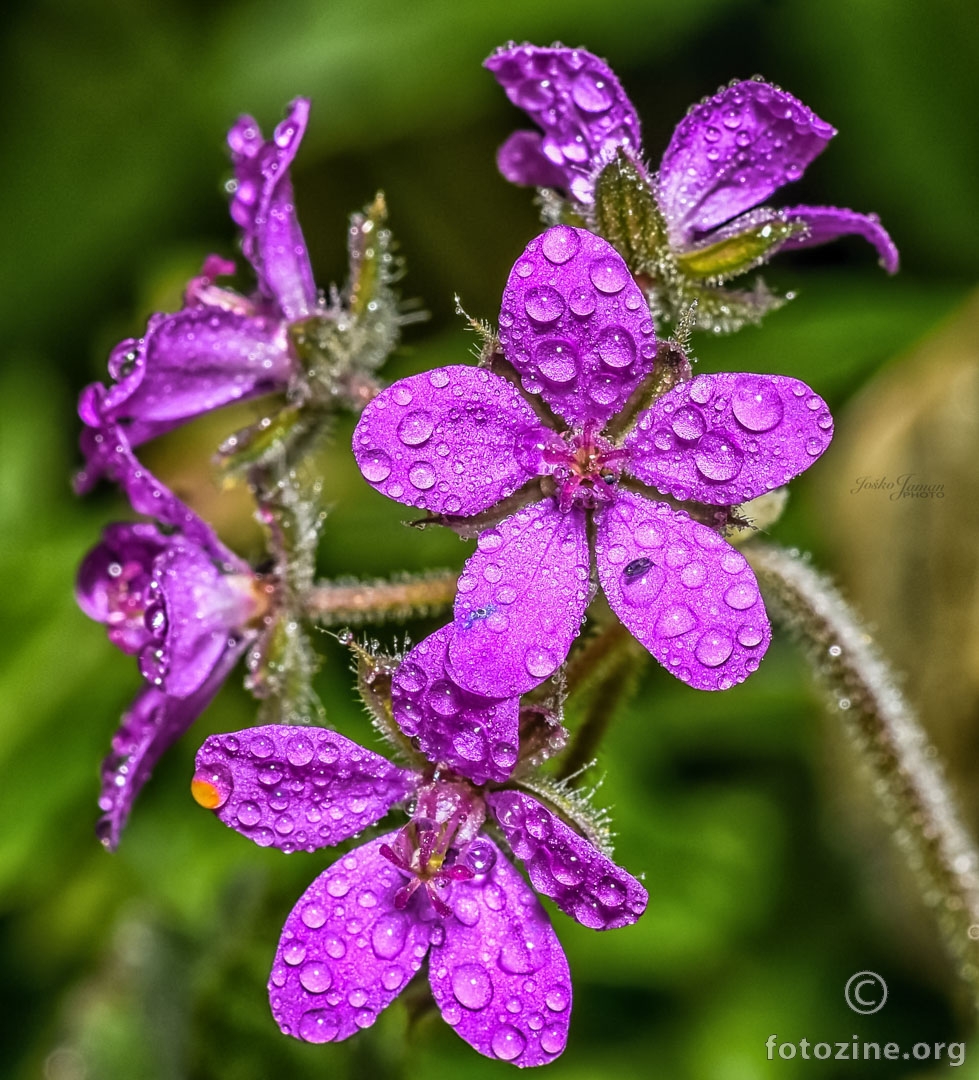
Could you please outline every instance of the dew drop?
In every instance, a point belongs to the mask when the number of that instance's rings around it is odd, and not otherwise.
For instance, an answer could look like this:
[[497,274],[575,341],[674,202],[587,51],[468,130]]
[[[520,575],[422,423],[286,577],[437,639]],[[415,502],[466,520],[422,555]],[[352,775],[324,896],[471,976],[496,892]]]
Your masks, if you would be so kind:
[[399,912],[395,911],[387,914],[378,919],[371,934],[371,944],[376,957],[387,960],[393,960],[403,951],[407,934],[407,921],[405,916]]
[[305,906],[301,914],[302,922],[311,929],[317,929],[324,925],[326,918],[326,914],[322,906],[316,903],[311,903]]
[[325,963],[318,961],[312,961],[301,968],[299,974],[299,980],[304,989],[310,993],[317,994],[325,992],[332,984],[332,979],[329,969]]
[[543,253],[548,260],[557,265],[562,265],[575,256],[580,248],[580,240],[575,230],[569,226],[560,225],[548,230],[542,238],[541,247]]
[[636,349],[635,342],[631,334],[624,328],[620,326],[611,326],[604,329],[598,337],[597,346],[600,358],[605,365],[616,370],[629,366],[636,359]]
[[524,661],[526,669],[531,676],[542,679],[550,675],[557,667],[560,661],[551,651],[543,647],[531,647],[525,652]]
[[517,1058],[524,1050],[526,1043],[524,1036],[515,1028],[509,1025],[503,1025],[494,1032],[491,1041],[491,1048],[495,1056],[500,1060],[511,1061]]
[[405,977],[404,973],[400,968],[392,967],[387,969],[382,973],[381,980],[383,986],[388,992],[397,990],[402,984]]
[[524,305],[527,315],[534,321],[540,324],[548,324],[557,321],[565,311],[565,303],[560,293],[555,289],[549,286],[540,286],[531,289],[525,294]]
[[535,358],[540,374],[549,381],[558,385],[569,383],[576,377],[578,370],[578,351],[569,341],[558,338],[548,338],[536,345]]
[[432,436],[434,429],[434,422],[431,414],[425,410],[414,410],[406,415],[401,421],[397,430],[398,436],[403,444],[414,447],[422,445]]
[[708,667],[717,667],[726,662],[733,652],[733,641],[723,630],[709,630],[700,637],[695,648],[695,655],[698,661]]
[[737,636],[739,643],[743,646],[749,648],[754,648],[762,641],[764,636],[761,630],[757,628],[745,626],[739,629]]
[[783,402],[777,390],[769,384],[761,380],[755,381],[743,381],[734,392],[731,400],[733,413],[738,422],[747,429],[754,432],[762,432],[770,430],[781,422],[784,412]]
[[674,433],[678,438],[689,441],[699,439],[704,433],[706,429],[706,423],[700,411],[691,406],[683,406],[677,410],[672,419],[671,426]]
[[314,749],[311,741],[306,735],[300,734],[290,738],[287,744],[286,753],[287,759],[293,766],[300,767],[306,765],[312,758],[314,754]]
[[454,716],[459,712],[461,706],[459,690],[450,679],[440,679],[433,684],[426,696],[426,702],[433,712],[440,717],[447,718]]
[[453,994],[458,1002],[467,1009],[475,1011],[485,1008],[492,998],[492,984],[489,974],[482,965],[475,963],[467,963],[459,966],[453,971],[451,982]]
[[561,1012],[568,1008],[570,996],[564,988],[560,987],[555,987],[548,991],[545,996],[545,1003],[548,1009],[554,1012]]
[[363,456],[361,464],[361,471],[369,482],[378,483],[386,479],[391,474],[391,460],[385,451],[379,449],[371,451]]
[[336,1036],[339,1030],[339,1020],[333,1012],[323,1009],[318,1009],[305,1012],[299,1021],[299,1035],[303,1040],[313,1043],[324,1043],[332,1041]]
[[568,302],[570,309],[574,315],[580,318],[585,318],[593,314],[597,305],[595,294],[589,287],[579,287],[571,292]]
[[726,482],[732,480],[740,473],[743,462],[743,454],[739,447],[725,434],[712,430],[702,438],[694,451],[694,461],[699,472],[707,479],[718,482]]
[[601,292],[608,295],[613,295],[621,291],[630,280],[630,275],[623,262],[618,256],[608,255],[594,259],[589,267],[589,277],[595,287]]
[[742,582],[731,586],[724,595],[725,602],[732,608],[736,610],[745,610],[751,607],[758,599],[758,591],[753,582]]
[[427,490],[434,486],[436,479],[436,474],[434,469],[430,463],[422,461],[417,463],[412,466],[409,472],[409,479],[413,486],[419,490]]
[[614,90],[609,84],[608,79],[600,72],[593,70],[584,70],[577,75],[572,83],[571,94],[574,103],[585,112],[595,114],[605,112],[610,109],[615,99]]
[[680,572],[680,579],[683,585],[689,588],[700,588],[705,584],[707,577],[707,573],[705,565],[699,562],[691,562],[684,566]]
[[261,813],[260,809],[256,803],[251,801],[244,801],[238,808],[236,814],[239,823],[246,827],[250,827],[256,825],[261,819]]
[[563,1049],[566,1042],[566,1032],[563,1027],[556,1025],[552,1025],[544,1030],[541,1034],[540,1039],[541,1048],[547,1053],[552,1054],[559,1054]]
[[660,615],[655,625],[655,632],[659,637],[672,638],[682,635],[697,626],[696,616],[686,604],[674,604],[665,609]]

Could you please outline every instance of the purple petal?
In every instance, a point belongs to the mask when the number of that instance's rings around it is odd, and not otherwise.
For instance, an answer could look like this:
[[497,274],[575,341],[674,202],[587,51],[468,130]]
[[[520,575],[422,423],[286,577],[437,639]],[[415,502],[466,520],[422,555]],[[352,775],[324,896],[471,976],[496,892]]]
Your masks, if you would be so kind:
[[[126,433],[117,422],[103,418],[98,425],[84,428],[80,436],[80,446],[86,461],[84,468],[75,476],[75,488],[80,495],[90,490],[103,475],[121,486],[135,511],[181,531],[185,538],[211,554],[219,562],[230,568],[247,570],[247,565],[222,544],[210,526],[144,468],[134,455]],[[104,393],[103,387],[97,386],[97,390]]]
[[759,204],[784,184],[797,179],[837,132],[799,101],[781,89],[760,81],[749,80],[727,87],[692,109],[676,128],[661,163],[659,178],[659,202],[671,226],[674,245],[684,247],[701,234]]
[[273,846],[288,852],[299,850],[313,851],[340,843],[381,819],[393,805],[406,797],[415,785],[414,775],[335,732],[313,727],[269,725],[209,737],[197,753],[194,796],[224,823],[261,846]]
[[243,639],[224,653],[206,681],[195,693],[183,698],[169,697],[156,687],[144,686],[125,715],[112,741],[112,751],[102,762],[102,779],[99,806],[103,813],[96,827],[96,833],[108,850],[115,850],[134,801],[163,753],[182,735],[210,703],[246,646],[248,639]]
[[[544,131],[541,152],[562,177],[559,184],[579,201],[590,202],[594,171],[619,147],[628,147],[638,155],[641,150],[640,125],[632,105],[613,72],[603,60],[583,50],[560,47],[548,48],[523,45],[503,47],[486,60],[484,66],[491,71],[512,102],[524,111]],[[522,183],[536,181],[520,179]]]
[[245,633],[246,625],[256,612],[256,597],[252,575],[226,575],[217,568],[209,555],[197,548],[177,543],[158,556],[152,573],[158,601],[146,612],[146,623],[154,638],[141,653],[141,670],[144,677],[172,697],[185,697],[198,689],[228,646],[229,639]]
[[113,351],[108,367],[117,381],[106,393],[102,406],[103,416],[128,423],[129,443],[134,446],[200,414],[238,400],[285,389],[293,370],[285,326],[280,320],[247,315],[213,306],[199,305],[173,314],[152,316],[143,339],[124,341]]
[[459,687],[446,671],[446,654],[452,631],[451,624],[435,632],[409,652],[395,674],[392,686],[392,703],[394,716],[401,729],[431,761],[445,764],[455,771],[479,784],[506,781],[518,759],[519,726],[519,701],[514,697],[502,699],[477,696]]
[[155,525],[144,523],[116,523],[105,528],[101,541],[85,557],[79,569],[76,581],[76,599],[83,612],[92,619],[106,625],[110,641],[124,652],[134,655],[151,640],[151,635],[144,622],[144,612],[149,601],[154,560],[169,546],[170,541],[159,532]]
[[512,698],[529,690],[551,675],[562,664],[579,629],[589,598],[589,556],[583,511],[576,509],[562,515],[549,499],[524,508],[479,536],[476,551],[466,563],[458,584],[452,634],[448,650],[449,668],[456,683],[479,695]]
[[532,796],[512,790],[489,793],[486,802],[496,818],[515,856],[524,863],[536,891],[553,899],[560,909],[586,927],[602,930],[632,925],[642,914],[648,901],[647,892],[641,883],[603,854],[589,841],[575,832]]
[[450,903],[455,914],[444,923],[444,944],[433,944],[429,964],[429,977],[433,994],[446,1022],[481,1054],[523,1067],[549,1063],[563,1051],[567,1037],[572,997],[570,975],[564,952],[545,911],[526,882],[485,835],[482,840],[496,857],[489,872],[470,881],[454,883]]
[[243,251],[255,269],[262,293],[276,303],[289,322],[308,317],[316,308],[317,296],[304,239],[296,217],[289,169],[298,150],[307,125],[310,104],[307,99],[297,98],[290,105],[285,119],[276,127],[272,140],[264,142],[257,122],[249,116],[242,117],[229,132],[228,141],[235,169],[237,184],[231,206],[232,219],[243,229]]
[[621,408],[643,377],[652,369],[656,350],[654,330],[647,304],[621,256],[605,240],[582,229],[560,224],[531,241],[512,269],[503,295],[499,336],[507,359],[519,373],[525,390],[542,396],[554,412],[575,427],[593,419],[603,423]]
[[657,504],[633,493],[621,491],[615,503],[598,517],[595,550],[601,584],[611,607],[629,630],[670,673],[696,689],[726,690],[755,671],[770,642],[771,631],[755,578],[744,557],[714,531],[663,504]]
[[827,449],[833,434],[833,421],[825,402],[803,382],[785,376],[732,373],[703,374],[672,389],[644,412],[624,443],[632,455],[625,469],[641,480],[682,500],[691,499],[713,505],[736,505],[780,486],[809,467]]
[[432,914],[420,890],[404,911],[395,910],[394,897],[405,880],[379,850],[395,841],[397,832],[377,838],[342,857],[312,883],[289,914],[278,945],[268,987],[272,1013],[283,1033],[311,1043],[341,1041],[372,1025],[379,1014],[397,997],[420,967],[428,947]]
[[555,165],[545,156],[541,147],[542,139],[540,133],[522,130],[513,133],[499,149],[497,156],[497,165],[504,178],[514,184],[538,187],[565,187],[565,175],[562,169]]
[[367,405],[354,432],[353,450],[362,474],[375,488],[396,501],[433,512],[470,516],[508,496],[539,471],[540,451],[534,447],[546,433],[531,407],[508,381],[481,368],[451,366],[405,378],[382,392]]
[[786,250],[814,246],[826,243],[845,235],[856,234],[862,236],[877,249],[880,265],[890,274],[896,273],[899,267],[899,254],[895,245],[875,214],[862,214],[848,209],[831,207],[797,206],[781,211],[786,218],[803,221],[808,227],[808,233],[799,237],[790,238],[782,247]]

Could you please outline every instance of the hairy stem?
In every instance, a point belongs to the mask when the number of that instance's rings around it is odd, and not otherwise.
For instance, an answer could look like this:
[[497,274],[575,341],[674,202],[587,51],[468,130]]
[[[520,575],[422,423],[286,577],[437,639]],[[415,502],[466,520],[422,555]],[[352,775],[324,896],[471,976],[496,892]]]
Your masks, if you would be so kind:
[[900,851],[918,880],[926,904],[933,908],[943,938],[963,980],[969,985],[974,1004],[979,1008],[979,855],[959,816],[949,782],[912,709],[903,696],[890,669],[859,620],[833,585],[797,553],[754,541],[742,549],[755,570],[771,614],[791,632],[821,678],[872,783],[873,790]]
[[335,582],[319,582],[306,592],[303,601],[307,616],[325,626],[386,620],[398,620],[433,614],[451,606],[455,597],[458,571],[436,571],[429,574],[368,582],[352,580],[342,580]]
[[620,705],[634,690],[641,667],[639,660],[642,653],[634,638],[618,620],[612,620],[586,641],[570,660],[565,670],[564,688],[567,696],[587,701],[582,719],[578,724],[556,774],[559,779],[572,778],[590,764]]

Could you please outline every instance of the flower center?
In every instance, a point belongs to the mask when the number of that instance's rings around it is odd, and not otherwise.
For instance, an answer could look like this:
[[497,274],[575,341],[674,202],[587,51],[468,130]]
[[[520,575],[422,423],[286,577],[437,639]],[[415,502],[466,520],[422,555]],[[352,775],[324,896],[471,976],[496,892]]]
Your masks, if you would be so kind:
[[599,433],[599,421],[587,421],[582,430],[562,436],[560,443],[556,441],[544,448],[542,456],[546,472],[555,480],[559,509],[566,513],[575,505],[588,510],[615,499],[615,488],[624,464],[628,457],[628,450],[616,447]]
[[487,871],[495,860],[494,849],[477,835],[485,819],[485,805],[479,791],[465,780],[436,771],[432,778],[421,786],[411,820],[397,835],[392,844],[381,846],[381,854],[409,877],[409,881],[394,895],[395,908],[403,909],[418,888],[423,887],[438,915],[444,918],[453,913],[447,901],[452,882],[466,880]]

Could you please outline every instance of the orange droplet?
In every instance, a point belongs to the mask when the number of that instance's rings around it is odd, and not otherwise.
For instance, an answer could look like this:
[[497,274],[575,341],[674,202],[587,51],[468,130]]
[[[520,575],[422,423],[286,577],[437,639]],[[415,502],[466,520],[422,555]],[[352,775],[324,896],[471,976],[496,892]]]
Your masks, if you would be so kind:
[[207,809],[216,809],[225,801],[216,787],[210,782],[196,776],[191,783],[191,795],[198,804]]

